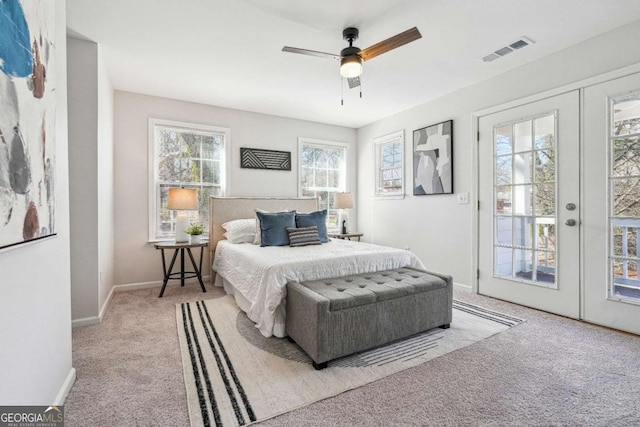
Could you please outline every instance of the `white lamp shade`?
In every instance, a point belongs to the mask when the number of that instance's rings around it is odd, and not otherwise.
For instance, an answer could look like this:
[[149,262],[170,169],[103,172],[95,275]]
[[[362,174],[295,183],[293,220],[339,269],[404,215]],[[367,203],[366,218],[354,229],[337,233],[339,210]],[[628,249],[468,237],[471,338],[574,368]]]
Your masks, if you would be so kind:
[[348,78],[354,78],[360,76],[362,72],[362,60],[358,55],[348,56],[349,57],[342,58],[341,63],[340,72],[343,77]]
[[354,208],[353,195],[349,191],[344,193],[336,193],[334,200],[334,208],[339,209],[350,209]]
[[196,189],[174,188],[169,189],[167,209],[174,210],[197,210],[198,208]]

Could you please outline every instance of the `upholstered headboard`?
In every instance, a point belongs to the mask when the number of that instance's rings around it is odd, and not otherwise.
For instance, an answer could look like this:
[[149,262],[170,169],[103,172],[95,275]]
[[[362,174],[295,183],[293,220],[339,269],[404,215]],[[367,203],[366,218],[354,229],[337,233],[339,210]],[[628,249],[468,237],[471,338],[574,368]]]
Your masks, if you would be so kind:
[[272,212],[286,210],[295,210],[301,212],[310,212],[318,210],[318,200],[315,198],[300,198],[282,197],[266,198],[258,197],[210,197],[209,206],[209,231],[210,229],[209,242],[210,259],[212,263],[217,242],[225,238],[223,237],[224,229],[220,226],[226,222],[235,219],[255,218],[255,209],[261,209]]

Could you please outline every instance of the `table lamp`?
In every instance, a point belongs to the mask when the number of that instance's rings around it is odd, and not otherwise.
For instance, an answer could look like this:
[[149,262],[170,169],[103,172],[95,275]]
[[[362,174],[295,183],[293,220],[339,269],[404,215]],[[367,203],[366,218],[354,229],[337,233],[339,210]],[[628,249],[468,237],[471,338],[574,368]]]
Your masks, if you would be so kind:
[[345,209],[350,209],[354,208],[353,195],[349,192],[342,193],[336,193],[334,199],[334,208],[339,209],[339,223],[341,226],[341,234],[347,234],[347,228],[346,224],[348,216],[344,212]]
[[168,209],[177,211],[175,239],[176,242],[185,242],[189,241],[189,237],[186,231],[189,225],[189,221],[186,210],[197,210],[198,208],[196,190],[194,189],[178,188],[169,188],[167,209]]

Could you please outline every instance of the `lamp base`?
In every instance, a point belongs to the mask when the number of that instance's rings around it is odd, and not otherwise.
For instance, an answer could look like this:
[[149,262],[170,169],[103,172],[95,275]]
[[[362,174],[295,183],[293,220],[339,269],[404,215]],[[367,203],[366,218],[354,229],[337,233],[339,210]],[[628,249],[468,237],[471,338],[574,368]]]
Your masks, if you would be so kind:
[[338,219],[338,224],[340,228],[342,234],[347,234],[348,232],[349,218],[349,214],[343,209],[342,208],[339,212]]
[[189,225],[189,220],[185,211],[179,211],[176,220],[176,226],[175,241],[180,243],[183,242],[189,242],[189,236],[185,231]]

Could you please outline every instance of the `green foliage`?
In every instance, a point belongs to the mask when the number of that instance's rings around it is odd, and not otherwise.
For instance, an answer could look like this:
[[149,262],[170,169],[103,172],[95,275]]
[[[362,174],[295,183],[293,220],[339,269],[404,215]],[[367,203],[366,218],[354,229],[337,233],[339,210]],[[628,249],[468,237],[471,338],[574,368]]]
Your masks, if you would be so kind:
[[202,225],[198,223],[191,223],[187,229],[185,231],[187,234],[192,235],[202,235],[204,231],[204,229]]

